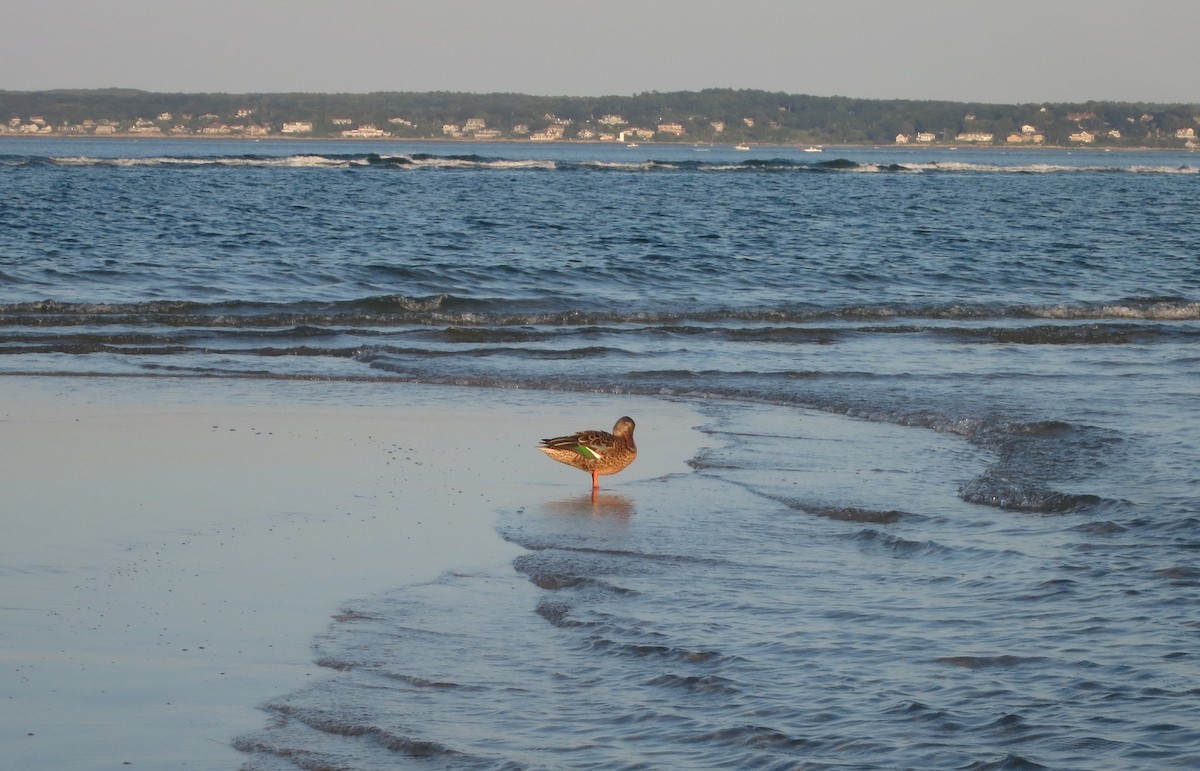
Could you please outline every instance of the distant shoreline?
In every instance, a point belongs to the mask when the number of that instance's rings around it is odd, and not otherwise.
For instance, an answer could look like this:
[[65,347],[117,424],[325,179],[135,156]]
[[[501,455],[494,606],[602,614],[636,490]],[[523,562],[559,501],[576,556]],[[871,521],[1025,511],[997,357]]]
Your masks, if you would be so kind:
[[[259,143],[264,141],[273,142],[328,142],[352,144],[395,143],[531,146],[593,146],[626,147],[624,143],[598,140],[565,139],[549,141],[518,140],[511,138],[482,139],[445,137],[361,137],[268,135],[256,137],[221,135],[171,135],[142,133],[86,134],[82,135],[6,133],[0,135],[0,139],[16,139],[21,140],[48,139],[57,141],[84,140],[182,141]],[[895,144],[840,142],[821,145],[827,150],[839,148],[903,149],[908,150],[943,149],[964,150],[1073,151],[1104,153],[1118,152],[1195,153],[1195,148],[1177,147],[1061,145],[950,143]],[[636,143],[641,146],[680,147],[694,146],[697,142],[640,140]],[[803,148],[811,145],[803,143],[782,143],[754,142],[750,147],[773,148]],[[736,143],[705,143],[706,147],[733,148]]]
[[375,92],[367,94],[292,93],[288,94],[162,93],[125,89],[24,92],[0,90],[0,117],[6,135],[97,136],[120,138],[211,138],[429,141],[615,143],[688,143],[716,141],[764,146],[879,146],[1000,147],[1194,149],[1200,138],[1200,105],[1113,102],[1012,104],[828,97],[739,89],[639,93],[629,96],[576,97],[428,92]]

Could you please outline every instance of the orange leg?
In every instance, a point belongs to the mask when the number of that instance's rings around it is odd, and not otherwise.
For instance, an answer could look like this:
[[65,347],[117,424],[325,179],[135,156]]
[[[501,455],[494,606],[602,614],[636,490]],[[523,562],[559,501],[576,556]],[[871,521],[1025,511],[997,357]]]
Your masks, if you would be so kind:
[[598,475],[596,471],[592,471],[592,488],[594,491],[599,489],[599,484]]

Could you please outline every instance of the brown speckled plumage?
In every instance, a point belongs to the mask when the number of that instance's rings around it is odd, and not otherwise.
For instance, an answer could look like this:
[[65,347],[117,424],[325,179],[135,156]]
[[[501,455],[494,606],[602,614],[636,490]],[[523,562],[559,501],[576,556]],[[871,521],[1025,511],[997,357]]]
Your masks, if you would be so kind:
[[633,436],[635,422],[627,416],[617,420],[612,433],[596,430],[587,430],[566,436],[544,439],[538,449],[556,461],[584,470],[592,475],[593,491],[599,488],[598,476],[614,474],[626,468],[636,457],[637,451]]

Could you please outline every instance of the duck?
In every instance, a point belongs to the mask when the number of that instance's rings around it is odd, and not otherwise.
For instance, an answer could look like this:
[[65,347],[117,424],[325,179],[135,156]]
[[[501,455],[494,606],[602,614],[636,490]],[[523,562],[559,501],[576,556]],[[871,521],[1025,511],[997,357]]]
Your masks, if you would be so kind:
[[586,430],[565,436],[543,439],[538,449],[554,460],[591,473],[593,493],[599,489],[599,476],[615,474],[629,466],[636,458],[637,450],[634,440],[635,421],[627,415],[616,420],[612,433],[599,430]]

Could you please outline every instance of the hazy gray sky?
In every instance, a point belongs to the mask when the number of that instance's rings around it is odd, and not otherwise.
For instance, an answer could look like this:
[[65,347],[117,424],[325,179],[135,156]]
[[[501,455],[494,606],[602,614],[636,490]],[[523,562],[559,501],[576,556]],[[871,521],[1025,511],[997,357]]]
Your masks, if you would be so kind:
[[518,92],[543,95],[600,95],[726,87],[857,97],[936,99],[1011,103],[1090,100],[1200,102],[1200,0],[615,0],[0,0],[0,90],[123,87],[172,92],[421,91]]

